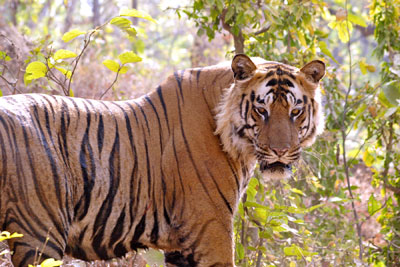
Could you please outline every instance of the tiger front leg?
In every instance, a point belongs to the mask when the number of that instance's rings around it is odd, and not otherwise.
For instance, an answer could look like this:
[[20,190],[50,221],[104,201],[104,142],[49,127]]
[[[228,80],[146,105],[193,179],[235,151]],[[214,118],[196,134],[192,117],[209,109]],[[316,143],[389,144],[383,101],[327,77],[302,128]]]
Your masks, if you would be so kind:
[[63,256],[64,249],[65,245],[65,241],[61,242],[64,244],[61,244],[51,239],[47,240],[45,232],[43,236],[39,234],[34,236],[26,232],[21,229],[11,230],[13,232],[23,233],[24,236],[21,238],[15,238],[8,240],[9,245],[12,252],[12,261],[15,267],[25,267],[31,264],[35,266],[40,264],[44,259],[52,258],[60,260]]
[[189,235],[184,238],[181,238],[182,242],[182,250],[178,251],[168,252],[165,253],[165,262],[167,267],[208,267],[212,266],[217,267],[234,267],[233,245],[232,234],[221,222],[214,219],[201,226],[202,225],[196,225]]

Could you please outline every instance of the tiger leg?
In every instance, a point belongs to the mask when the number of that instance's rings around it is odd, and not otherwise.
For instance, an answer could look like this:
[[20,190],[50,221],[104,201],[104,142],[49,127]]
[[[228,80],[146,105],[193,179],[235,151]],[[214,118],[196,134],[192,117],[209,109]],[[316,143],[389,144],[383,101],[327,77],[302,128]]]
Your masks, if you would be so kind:
[[165,255],[165,262],[167,267],[183,267],[196,266],[196,263],[193,258],[193,254],[189,253],[189,254],[185,256],[182,252],[178,251],[173,251],[175,252],[167,252],[163,255]]
[[[62,237],[60,241],[56,241],[52,238],[53,234],[49,233],[49,238],[46,237],[47,233],[35,233],[30,231],[28,233],[27,229],[18,228],[14,227],[9,227],[7,230],[11,232],[15,232],[22,233],[24,237],[15,238],[8,240],[9,245],[12,252],[12,261],[15,267],[25,267],[31,264],[35,266],[39,264],[44,260],[50,258],[61,259],[63,255],[66,242]],[[53,226],[51,229],[55,229]]]
[[211,265],[203,264],[199,263],[194,260],[194,254],[190,251],[186,251],[186,253],[181,251],[175,251],[173,252],[167,252],[163,255],[165,255],[165,262],[167,267],[190,267],[203,266],[224,267],[230,267],[235,266],[231,263],[226,263],[216,262]]
[[209,266],[218,267],[233,267],[234,265],[233,249],[232,232],[223,225],[222,225],[220,221],[213,220],[206,222],[202,225],[197,225],[191,233],[181,244],[182,251],[165,252],[165,262],[167,267],[211,267]]

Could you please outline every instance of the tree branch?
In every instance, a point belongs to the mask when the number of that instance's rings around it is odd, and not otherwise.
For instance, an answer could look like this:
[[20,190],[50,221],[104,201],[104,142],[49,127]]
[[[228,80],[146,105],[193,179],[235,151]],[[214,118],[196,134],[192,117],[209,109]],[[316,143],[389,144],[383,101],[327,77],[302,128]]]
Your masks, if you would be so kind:
[[[341,123],[342,145],[343,150],[342,155],[346,180],[347,184],[347,188],[351,200],[351,204],[353,212],[354,217],[356,222],[356,228],[358,236],[359,246],[360,249],[359,254],[359,258],[362,262],[364,251],[362,242],[361,223],[360,225],[358,214],[355,207],[354,201],[354,197],[352,192],[350,180],[349,167],[347,163],[346,152],[346,141],[347,137],[346,128],[346,118],[348,107],[348,100],[352,85],[352,61],[351,46],[349,25],[348,18],[348,11],[346,10],[346,23],[347,33],[349,36],[349,41],[347,42],[347,46],[349,58],[349,83],[347,91],[345,97],[345,101],[343,111],[343,115]],[[346,9],[348,7],[348,0],[346,0],[345,5]]]
[[[384,164],[384,169],[381,175],[384,183],[384,188],[388,189],[396,194],[400,194],[400,188],[398,187],[393,186],[389,184],[387,175],[388,175],[389,170],[389,166],[391,158],[392,150],[393,150],[394,132],[393,122],[395,119],[395,114],[394,114],[390,116],[389,129],[389,137],[386,146],[386,152]],[[383,132],[382,135],[384,136]]]
[[233,36],[234,40],[235,53],[238,54],[244,53],[244,38],[242,33],[242,29],[240,27],[239,30],[238,35],[236,35],[234,34],[231,26],[225,22],[225,17],[228,10],[227,8],[224,8],[221,14],[220,19],[221,22],[224,29],[226,30]]
[[257,35],[261,34],[268,31],[270,28],[272,24],[269,22],[268,23],[268,24],[261,29],[251,34],[252,35],[256,36]]

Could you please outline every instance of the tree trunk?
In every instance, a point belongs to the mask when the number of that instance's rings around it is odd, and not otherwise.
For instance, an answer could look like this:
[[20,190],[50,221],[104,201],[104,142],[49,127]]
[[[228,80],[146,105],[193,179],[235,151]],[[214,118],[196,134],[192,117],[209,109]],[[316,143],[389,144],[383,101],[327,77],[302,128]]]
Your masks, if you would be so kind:
[[233,33],[232,28],[230,25],[225,22],[225,16],[227,12],[228,9],[226,7],[222,12],[220,18],[223,28],[229,32],[233,37],[234,40],[235,54],[240,54],[244,53],[244,38],[242,33],[242,29],[240,27],[238,34],[236,35]]
[[[133,9],[137,9],[138,5],[138,0],[132,0],[132,7]],[[138,21],[138,18],[134,17],[131,18],[132,22],[133,25],[137,25]]]
[[93,28],[95,28],[100,25],[100,7],[99,0],[93,0],[92,10],[93,14],[92,22],[93,24]]
[[17,16],[16,16],[19,4],[19,0],[12,0],[10,4],[11,8],[11,20],[14,26],[17,26]]
[[75,0],[69,0],[66,8],[67,12],[67,14],[65,20],[65,22],[63,30],[64,33],[69,31],[73,23],[73,19],[74,11],[76,4],[77,1]]

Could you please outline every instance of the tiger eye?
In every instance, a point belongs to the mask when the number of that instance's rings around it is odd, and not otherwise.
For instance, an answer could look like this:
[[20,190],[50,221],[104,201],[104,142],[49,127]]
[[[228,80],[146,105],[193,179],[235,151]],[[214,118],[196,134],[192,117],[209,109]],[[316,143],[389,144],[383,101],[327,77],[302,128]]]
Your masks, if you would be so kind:
[[300,114],[301,110],[302,109],[293,109],[291,112],[291,116],[296,116]]
[[257,108],[256,109],[259,114],[264,114],[266,111],[266,109],[261,107],[259,107]]

